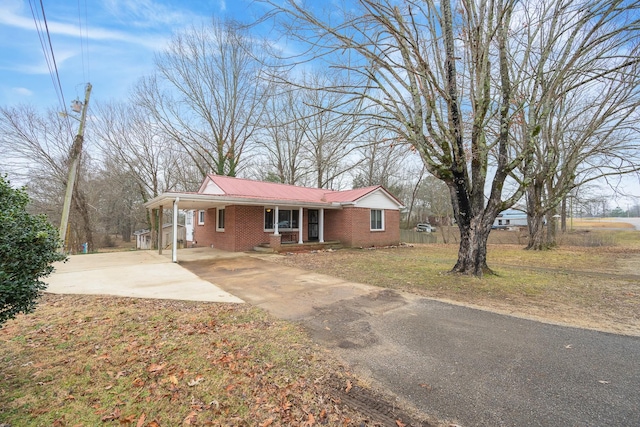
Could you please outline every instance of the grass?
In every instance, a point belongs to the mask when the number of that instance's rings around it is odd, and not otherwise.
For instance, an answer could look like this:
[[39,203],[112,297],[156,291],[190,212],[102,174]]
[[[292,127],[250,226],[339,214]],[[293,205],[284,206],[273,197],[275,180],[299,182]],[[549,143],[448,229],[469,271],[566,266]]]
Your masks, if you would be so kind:
[[326,384],[328,372],[350,381],[348,372],[316,347],[297,326],[273,319],[262,311],[248,306],[159,300],[144,300],[110,297],[45,295],[35,313],[7,322],[0,331],[0,425],[21,426],[92,426],[103,425],[147,427],[187,425],[224,426],[313,425],[314,421],[334,425],[359,425],[361,421],[359,414],[339,404],[332,396]]
[[[496,272],[481,279],[448,273],[456,261],[458,245],[454,244],[439,244],[369,250],[343,250],[332,252],[302,253],[280,258],[279,262],[320,272],[329,272],[347,280],[407,291],[430,297],[521,316],[540,319],[552,322],[640,336],[640,233],[633,231],[598,232],[591,232],[599,241],[616,241],[608,246],[568,246],[549,251],[526,251],[519,245],[488,245],[488,265]],[[597,233],[606,233],[608,237],[604,236],[597,237]]]

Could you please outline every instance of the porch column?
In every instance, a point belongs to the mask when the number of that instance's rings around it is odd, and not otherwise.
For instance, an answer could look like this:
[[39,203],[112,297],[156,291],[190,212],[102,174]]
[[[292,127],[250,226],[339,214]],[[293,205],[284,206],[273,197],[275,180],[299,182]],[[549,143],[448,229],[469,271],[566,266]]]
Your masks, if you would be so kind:
[[319,242],[322,243],[324,242],[324,209],[320,207],[319,212]]
[[172,229],[173,233],[172,240],[172,262],[177,263],[177,250],[178,218],[178,207],[179,197],[176,197],[173,204],[173,216]]
[[298,227],[299,233],[298,244],[303,244],[303,226],[304,220],[303,213],[303,209],[301,206],[299,209],[299,214]]
[[274,211],[274,235],[279,235],[278,219],[279,217],[279,208],[276,204]]
[[150,233],[151,241],[151,247],[147,249],[155,249],[155,245],[157,244],[157,209],[151,209],[150,219],[151,225]]
[[164,214],[164,210],[162,205],[160,205],[159,208],[159,216],[158,237],[158,251],[159,255],[162,255],[163,237],[163,225],[164,221],[163,218]]

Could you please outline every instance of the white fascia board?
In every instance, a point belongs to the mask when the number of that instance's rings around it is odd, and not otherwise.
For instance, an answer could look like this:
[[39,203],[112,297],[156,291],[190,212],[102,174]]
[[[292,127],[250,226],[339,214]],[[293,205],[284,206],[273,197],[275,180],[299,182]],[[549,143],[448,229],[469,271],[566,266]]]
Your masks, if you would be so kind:
[[276,206],[292,208],[297,208],[301,207],[310,208],[341,209],[341,203],[326,203],[302,202],[287,200],[255,199],[236,197],[213,196],[208,194],[180,193],[163,193],[144,204],[147,209],[154,209],[161,206],[169,208],[177,197],[179,200],[178,205],[180,209],[203,209],[233,205],[268,206]]

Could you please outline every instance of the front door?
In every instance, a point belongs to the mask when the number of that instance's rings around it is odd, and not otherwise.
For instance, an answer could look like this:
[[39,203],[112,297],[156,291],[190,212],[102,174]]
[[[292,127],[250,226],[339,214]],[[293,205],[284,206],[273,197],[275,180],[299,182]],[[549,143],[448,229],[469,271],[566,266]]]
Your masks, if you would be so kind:
[[319,237],[319,211],[310,209],[308,211],[308,241],[318,241]]

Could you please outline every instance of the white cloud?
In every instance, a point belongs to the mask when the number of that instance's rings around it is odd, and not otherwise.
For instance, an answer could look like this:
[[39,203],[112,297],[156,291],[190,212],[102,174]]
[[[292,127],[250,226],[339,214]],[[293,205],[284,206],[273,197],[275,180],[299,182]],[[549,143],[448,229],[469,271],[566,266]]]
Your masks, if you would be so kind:
[[22,96],[32,96],[33,94],[34,93],[30,90],[26,88],[22,87],[15,87],[11,90],[16,94]]
[[140,28],[153,28],[180,27],[188,25],[196,20],[197,16],[184,9],[179,9],[174,6],[169,7],[162,3],[152,0],[106,0],[102,5],[112,16],[125,22],[129,25]]
[[[82,35],[87,37],[91,40],[110,41],[119,41],[129,43],[142,45],[156,50],[160,43],[164,43],[164,39],[152,35],[144,36],[92,26],[85,35],[84,30]],[[0,3],[0,25],[4,25],[25,30],[36,31],[36,27],[32,18],[19,14],[20,8],[16,7],[14,2]],[[63,23],[48,19],[47,24],[50,34],[60,35],[79,38],[81,34],[77,25]],[[43,22],[41,27],[45,28]]]

